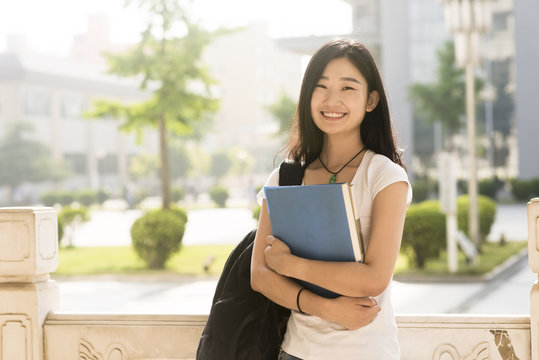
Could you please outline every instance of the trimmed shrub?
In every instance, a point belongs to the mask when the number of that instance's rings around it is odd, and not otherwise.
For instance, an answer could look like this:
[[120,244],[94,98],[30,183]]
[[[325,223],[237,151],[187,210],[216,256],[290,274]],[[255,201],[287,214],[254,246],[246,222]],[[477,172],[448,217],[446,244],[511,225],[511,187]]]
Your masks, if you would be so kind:
[[51,207],[58,203],[57,197],[55,193],[51,192],[46,192],[48,193],[44,193],[41,197],[41,202],[46,206]]
[[93,190],[87,189],[82,189],[84,190],[79,190],[76,194],[76,198],[78,202],[82,205],[87,207],[97,202],[97,192]]
[[227,200],[229,196],[228,191],[225,187],[218,185],[216,185],[210,189],[210,193],[209,194],[211,199],[220,207],[225,207],[226,203]]
[[[181,219],[184,224],[186,224],[188,220],[188,216],[186,211],[183,209],[179,207],[175,206],[171,206],[169,210],[170,211],[176,215],[180,219]],[[155,211],[157,210],[152,210]]]
[[59,192],[59,197],[58,201],[60,205],[64,206],[68,206],[72,204],[75,200],[75,197],[73,193],[69,192]]
[[103,204],[104,202],[110,198],[110,194],[104,190],[100,189],[102,190],[98,190],[96,194],[97,200],[97,201],[99,204]]
[[409,257],[411,261],[411,265],[421,269],[424,268],[426,260],[430,258],[437,258],[441,250],[446,248],[446,227],[445,216],[440,210],[438,201],[425,201],[421,203],[410,205],[407,211],[403,234],[401,250],[405,252]]
[[175,210],[172,211],[159,209],[151,211],[136,220],[132,226],[130,231],[132,240],[132,245],[135,251],[141,259],[145,262],[147,267],[151,269],[163,269],[166,262],[174,252],[178,251],[180,248],[185,229],[185,223]]
[[461,180],[457,180],[457,190],[459,194],[467,194],[468,192],[468,181],[465,179],[459,179]]
[[527,202],[531,199],[539,196],[539,178],[533,178],[528,180],[514,179],[510,181],[511,185],[513,197],[517,200]]
[[76,197],[72,193],[63,191],[51,191],[46,193],[41,196],[41,200],[45,206],[54,206],[55,204],[59,204],[63,206],[67,206],[72,204]]
[[184,199],[185,193],[184,189],[180,187],[175,187],[171,189],[171,198],[173,202],[179,202],[179,201]]
[[253,209],[252,216],[253,218],[258,221],[260,217],[261,207],[262,206],[258,205]]
[[[68,242],[67,246],[71,247],[72,245],[73,235],[76,229],[81,223],[89,221],[90,217],[89,213],[87,208],[82,206],[77,208],[72,207],[68,206],[64,206],[58,213],[59,237],[59,242],[62,242],[64,235]],[[62,235],[60,237],[60,230]]]
[[493,199],[496,199],[497,192],[503,187],[503,183],[499,178],[495,176],[495,177],[488,179],[484,179],[478,182],[478,188],[479,194],[489,197]]
[[[494,221],[496,213],[496,203],[488,197],[484,196],[479,196],[478,199],[479,223],[479,229],[481,241],[485,242]],[[469,237],[468,225],[469,223],[469,200],[467,195],[458,196],[457,203],[457,216],[458,228],[462,231]]]
[[64,227],[63,222],[60,217],[57,217],[58,229],[58,243],[60,244],[64,234]]
[[136,205],[140,204],[148,195],[149,197],[149,193],[146,189],[140,188],[136,190],[135,190],[133,194],[133,204]]
[[429,194],[430,190],[428,180],[419,178],[414,181],[412,185],[413,195],[413,202],[418,203],[428,199]]

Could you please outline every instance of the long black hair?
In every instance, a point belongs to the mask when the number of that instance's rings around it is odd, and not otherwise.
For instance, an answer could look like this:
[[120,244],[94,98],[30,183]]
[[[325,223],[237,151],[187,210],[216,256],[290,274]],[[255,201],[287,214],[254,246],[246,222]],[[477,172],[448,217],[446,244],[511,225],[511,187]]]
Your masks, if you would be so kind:
[[329,61],[340,58],[347,58],[361,73],[367,82],[368,92],[377,91],[379,95],[378,105],[371,111],[366,113],[360,127],[361,139],[365,148],[386,156],[394,162],[404,167],[401,156],[396,147],[387,100],[382,81],[374,59],[368,49],[361,43],[351,40],[332,40],[323,45],[312,57],[306,70],[303,80],[290,141],[287,147],[287,157],[297,162],[309,164],[318,158],[322,149],[324,136],[322,131],[315,125],[311,111],[311,100],[314,89]]

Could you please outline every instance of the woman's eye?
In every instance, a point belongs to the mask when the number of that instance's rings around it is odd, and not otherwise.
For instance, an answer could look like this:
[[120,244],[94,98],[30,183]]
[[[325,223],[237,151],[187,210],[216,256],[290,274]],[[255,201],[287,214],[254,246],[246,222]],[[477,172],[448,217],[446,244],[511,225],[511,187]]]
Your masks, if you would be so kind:
[[347,87],[343,87],[343,90],[356,90],[352,87],[346,86]]
[[325,85],[321,84],[317,84],[316,83],[315,88],[320,88],[324,89],[327,87]]

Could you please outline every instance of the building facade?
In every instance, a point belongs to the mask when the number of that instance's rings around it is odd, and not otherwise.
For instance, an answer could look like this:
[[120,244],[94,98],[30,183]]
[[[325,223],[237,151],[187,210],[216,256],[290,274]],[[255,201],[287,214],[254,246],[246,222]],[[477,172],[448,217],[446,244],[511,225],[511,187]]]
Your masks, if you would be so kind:
[[39,197],[39,192],[51,187],[60,187],[64,190],[72,190],[84,188],[95,189],[116,189],[125,186],[127,182],[127,167],[128,157],[142,151],[154,151],[155,146],[150,139],[140,147],[132,135],[123,134],[118,128],[118,122],[111,119],[84,119],[84,112],[90,108],[93,98],[109,98],[124,101],[133,101],[144,97],[135,84],[104,75],[100,69],[87,64],[77,63],[69,60],[28,53],[10,53],[0,54],[0,136],[3,136],[14,123],[23,122],[31,125],[32,131],[27,133],[27,137],[45,144],[49,147],[53,158],[65,162],[72,175],[60,184],[39,186],[26,186],[25,192],[29,201],[36,202]]
[[[59,183],[25,184],[21,187],[26,199],[32,203],[39,202],[40,194],[51,189],[71,191],[84,188],[103,189],[119,196],[131,182],[128,169],[131,159],[138,154],[158,155],[157,133],[146,129],[141,144],[137,143],[135,136],[118,130],[119,122],[113,119],[87,119],[84,115],[96,97],[131,102],[144,99],[147,95],[140,91],[136,82],[107,75],[101,51],[119,51],[127,46],[112,46],[108,40],[106,21],[102,16],[94,16],[89,19],[89,33],[75,37],[71,58],[58,58],[39,55],[27,50],[21,37],[11,42],[7,52],[0,55],[0,137],[16,122],[28,122],[35,130],[26,136],[48,145],[55,159],[64,161],[73,175]],[[282,145],[283,139],[276,136],[278,122],[270,116],[268,109],[283,93],[295,100],[301,83],[301,57],[278,48],[266,33],[264,25],[255,24],[217,38],[205,51],[203,58],[216,82],[220,100],[220,108],[213,117],[212,125],[199,145],[207,153],[233,147],[241,148],[243,156],[249,156],[259,163],[260,171],[266,173],[271,169],[274,157]],[[4,198],[0,192],[0,203],[9,203]]]

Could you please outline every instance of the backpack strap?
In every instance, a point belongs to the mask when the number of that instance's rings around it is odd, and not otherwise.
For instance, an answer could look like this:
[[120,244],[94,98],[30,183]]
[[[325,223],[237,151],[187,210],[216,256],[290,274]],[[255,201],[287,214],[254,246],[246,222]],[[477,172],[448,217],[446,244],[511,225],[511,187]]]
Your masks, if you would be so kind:
[[305,166],[300,163],[296,162],[292,160],[285,160],[280,164],[279,175],[279,186],[301,185],[304,175],[305,170]]

